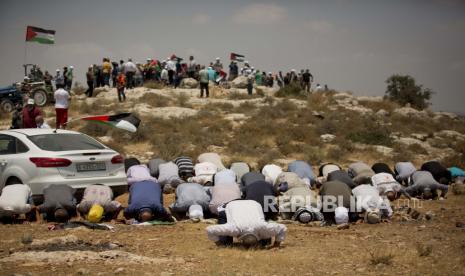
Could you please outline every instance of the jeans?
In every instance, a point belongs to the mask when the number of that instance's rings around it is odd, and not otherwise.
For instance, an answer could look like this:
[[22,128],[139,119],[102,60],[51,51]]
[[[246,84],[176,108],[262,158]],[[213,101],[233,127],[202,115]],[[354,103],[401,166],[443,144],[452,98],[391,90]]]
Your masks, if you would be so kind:
[[126,99],[125,93],[124,90],[126,88],[122,87],[118,87],[117,89],[119,102],[125,101]]
[[103,75],[104,81],[104,85],[110,86],[110,74],[108,73],[104,73]]
[[199,96],[203,97],[204,91],[205,88],[206,94],[207,99],[209,96],[209,86],[208,88],[209,84],[207,83],[202,83],[201,81],[200,85],[200,89],[201,95]]

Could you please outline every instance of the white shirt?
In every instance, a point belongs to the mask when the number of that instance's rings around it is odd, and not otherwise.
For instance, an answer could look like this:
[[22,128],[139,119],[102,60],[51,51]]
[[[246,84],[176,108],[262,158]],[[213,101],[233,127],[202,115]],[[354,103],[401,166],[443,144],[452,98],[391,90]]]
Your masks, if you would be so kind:
[[202,185],[208,182],[212,182],[213,175],[217,172],[217,168],[215,164],[208,162],[201,162],[203,163],[198,163],[194,166],[195,176],[188,179],[188,182],[192,182],[202,184]]
[[55,108],[62,108],[67,109],[69,105],[69,100],[70,96],[68,92],[65,90],[61,88],[59,89],[57,89],[54,94],[55,102]]
[[15,184],[9,185],[4,187],[1,194],[0,199],[0,213],[19,214],[23,214],[29,212],[31,209],[31,205],[27,203],[32,195],[31,190],[28,185],[22,184]]
[[135,73],[137,71],[137,67],[133,62],[129,61],[127,62],[123,65],[123,69],[124,69],[123,71],[124,73],[131,72]]
[[263,211],[261,205],[255,201],[251,200],[236,200],[238,201],[233,201],[227,204],[225,209],[227,220],[227,224],[216,225],[207,227],[207,235],[209,239],[215,242],[218,241],[220,236],[227,236],[238,237],[247,233],[251,233],[257,236],[259,240],[273,238],[271,237],[276,237],[276,241],[280,242],[284,240],[286,235],[287,229],[285,225],[276,223],[269,223],[265,221]]
[[37,128],[44,129],[50,129],[51,127],[44,121],[42,125],[39,126],[38,124]]
[[168,70],[176,71],[176,64],[173,60],[169,60],[166,65],[167,65]]
[[322,170],[323,177],[326,179],[331,172],[335,171],[340,170],[340,167],[334,164],[328,164],[324,166]]
[[167,80],[169,79],[168,74],[168,73],[167,69],[163,69],[161,72],[161,79],[163,80]]
[[214,179],[214,184],[215,186],[224,185],[232,185],[230,184],[236,185],[236,175],[233,170],[227,169],[225,169],[215,174]]
[[262,173],[265,177],[265,181],[270,182],[268,183],[274,184],[279,175],[283,172],[281,167],[278,166],[273,164],[267,164],[269,165],[265,165],[262,170]]
[[380,195],[385,195],[386,193],[391,191],[398,192],[402,190],[402,186],[397,182],[391,174],[387,173],[379,173],[371,177],[373,186],[377,188],[379,192]]
[[360,211],[360,207],[364,211],[382,211],[387,212],[387,217],[391,217],[393,213],[389,202],[386,198],[384,199],[380,196],[378,190],[374,187],[370,185],[366,184],[362,184],[351,190],[356,200],[357,204],[357,207]]

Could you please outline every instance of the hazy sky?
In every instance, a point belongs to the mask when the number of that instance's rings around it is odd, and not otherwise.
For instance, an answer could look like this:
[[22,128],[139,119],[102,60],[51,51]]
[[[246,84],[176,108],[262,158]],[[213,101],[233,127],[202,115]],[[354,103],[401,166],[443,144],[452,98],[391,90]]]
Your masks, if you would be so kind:
[[379,1],[374,0],[360,1],[341,0],[335,1],[229,1],[223,0],[201,1],[136,1],[95,0],[65,1],[43,1],[0,0],[0,31],[2,38],[0,45],[0,82],[2,86],[21,80],[25,49],[25,31],[27,25],[56,30],[56,45],[27,44],[28,53],[27,62],[40,64],[51,72],[66,65],[74,65],[78,80],[84,80],[85,68],[91,64],[101,62],[102,56],[117,59],[130,57],[138,61],[144,61],[148,57],[163,59],[173,53],[183,57],[193,53],[199,63],[207,63],[220,56],[227,65],[230,51],[242,54],[258,69],[269,71],[309,68],[315,77],[315,81],[339,90],[349,90],[358,95],[383,95],[386,87],[385,80],[393,73],[410,74],[420,83],[437,92],[433,100],[434,110],[463,111],[465,93],[465,0]]

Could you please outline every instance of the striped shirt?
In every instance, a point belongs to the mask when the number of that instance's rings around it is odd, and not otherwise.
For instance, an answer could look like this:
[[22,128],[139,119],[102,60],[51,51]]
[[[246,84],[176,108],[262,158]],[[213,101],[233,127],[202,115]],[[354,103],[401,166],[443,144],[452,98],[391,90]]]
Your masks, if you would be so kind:
[[193,176],[194,166],[191,158],[185,156],[181,156],[181,157],[176,158],[174,162],[178,167],[179,171],[179,175],[183,178],[191,177]]

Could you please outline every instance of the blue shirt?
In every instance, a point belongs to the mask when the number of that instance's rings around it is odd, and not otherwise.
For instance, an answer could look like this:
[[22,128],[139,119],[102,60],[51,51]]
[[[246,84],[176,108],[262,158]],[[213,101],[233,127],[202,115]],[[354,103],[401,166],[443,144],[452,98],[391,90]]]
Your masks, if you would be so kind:
[[310,180],[314,180],[315,178],[313,171],[310,165],[304,161],[292,161],[288,166],[288,171],[296,173],[301,179],[306,178]]
[[450,171],[452,178],[461,177],[465,177],[465,172],[461,169],[457,167],[452,167],[447,169]]
[[146,208],[151,209],[153,213],[164,214],[165,210],[163,206],[163,202],[161,186],[157,182],[149,181],[143,181],[134,183],[130,186],[129,193],[129,206],[125,209],[125,213],[136,218],[139,214],[140,210]]
[[209,68],[207,71],[208,71],[209,79],[209,80],[214,81],[216,81],[216,71],[212,69]]

